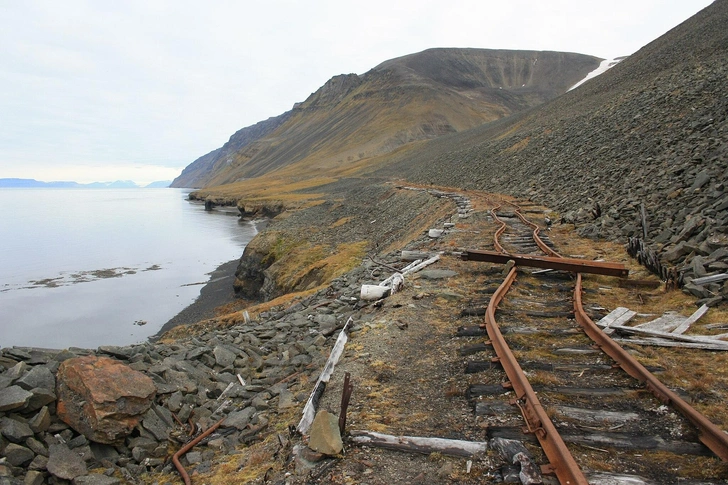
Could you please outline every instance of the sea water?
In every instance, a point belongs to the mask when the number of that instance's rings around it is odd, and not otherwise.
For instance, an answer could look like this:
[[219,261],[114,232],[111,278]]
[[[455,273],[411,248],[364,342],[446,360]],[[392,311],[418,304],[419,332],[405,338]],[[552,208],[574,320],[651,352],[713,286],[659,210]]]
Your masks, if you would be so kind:
[[221,264],[240,257],[246,244],[256,233],[253,225],[225,212],[205,212],[202,205],[186,200],[189,190],[172,189],[0,189],[0,347],[28,346],[60,349],[70,347],[95,348],[101,345],[125,345],[141,341],[155,334],[171,318],[195,300],[209,274]]

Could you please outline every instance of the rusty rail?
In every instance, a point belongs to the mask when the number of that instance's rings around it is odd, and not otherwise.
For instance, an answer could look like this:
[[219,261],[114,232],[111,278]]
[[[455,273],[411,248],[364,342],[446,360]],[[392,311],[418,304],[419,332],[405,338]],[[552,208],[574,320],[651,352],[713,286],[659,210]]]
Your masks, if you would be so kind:
[[205,438],[214,432],[223,422],[226,418],[223,418],[211,426],[204,432],[181,448],[173,455],[172,462],[186,485],[191,485],[191,481],[189,475],[180,461],[180,457],[186,453]]
[[491,215],[495,221],[501,225],[496,231],[494,235],[494,246],[498,252],[502,253],[506,253],[506,252],[499,242],[499,238],[507,228],[507,224],[499,218],[496,213],[503,205],[499,205],[490,210]]
[[503,264],[512,259],[517,265],[553,269],[574,272],[581,272],[621,277],[628,277],[628,269],[620,263],[615,263],[578,259],[574,258],[550,257],[516,254],[511,254],[499,252],[480,250],[467,250],[461,253],[461,259],[466,260],[499,263]]
[[[587,484],[587,480],[544,410],[521,368],[502,335],[495,319],[495,311],[515,279],[518,265],[542,267],[566,270],[577,273],[574,297],[575,318],[589,337],[627,373],[642,383],[659,399],[676,407],[699,431],[699,439],[722,460],[728,461],[728,435],[722,431],[663,384],[620,346],[600,330],[584,311],[581,298],[582,288],[582,271],[614,276],[627,277],[628,271],[624,266],[611,263],[594,262],[564,258],[550,248],[540,239],[538,226],[530,222],[516,209],[516,215],[526,224],[532,228],[534,241],[549,257],[538,257],[508,254],[500,244],[498,238],[506,229],[506,223],[497,217],[496,212],[501,206],[490,210],[494,220],[501,224],[494,237],[494,246],[498,252],[484,251],[467,251],[461,254],[461,259],[504,263],[512,259],[516,264],[493,295],[486,310],[485,327],[498,358],[517,396],[514,402],[520,409],[529,430],[535,434],[549,461],[551,467],[562,485]],[[515,204],[504,202],[517,208]]]
[[602,331],[589,317],[585,312],[582,305],[582,274],[577,274],[576,286],[574,293],[574,304],[575,318],[586,334],[628,374],[642,383],[662,402],[671,404],[681,412],[685,418],[698,428],[700,441],[724,461],[728,461],[728,435],[668,388],[618,344]]
[[533,232],[533,238],[538,247],[545,253],[549,256],[558,258],[562,258],[562,256],[547,245],[545,243],[540,237],[539,234],[540,229],[538,225],[530,221],[520,212],[520,208],[519,208],[514,204],[510,204],[516,207],[515,213],[523,223],[527,225],[532,228]]
[[495,320],[495,310],[515,280],[517,272],[515,265],[500,286],[493,295],[486,310],[485,320],[487,332],[498,358],[512,385],[517,397],[515,404],[520,408],[529,430],[535,434],[551,464],[556,475],[562,485],[588,484],[585,477],[546,413],[512,352],[505,341]]

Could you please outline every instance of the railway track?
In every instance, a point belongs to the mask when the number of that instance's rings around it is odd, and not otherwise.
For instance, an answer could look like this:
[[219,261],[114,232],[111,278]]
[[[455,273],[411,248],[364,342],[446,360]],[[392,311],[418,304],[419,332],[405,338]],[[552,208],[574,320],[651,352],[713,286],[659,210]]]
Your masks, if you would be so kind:
[[[509,264],[503,281],[493,278],[486,282],[491,296],[487,305],[462,310],[469,315],[484,314],[484,323],[476,328],[465,329],[461,335],[487,333],[488,341],[464,346],[460,353],[468,357],[467,372],[478,373],[481,384],[471,385],[467,394],[475,403],[476,414],[488,422],[489,437],[519,438],[539,444],[543,454],[537,451],[535,459],[547,476],[552,473],[561,484],[616,483],[613,476],[605,478],[588,472],[595,469],[608,469],[617,476],[638,475],[658,483],[678,483],[674,469],[692,467],[695,483],[701,483],[701,460],[717,456],[728,461],[728,436],[688,404],[685,400],[662,384],[655,375],[661,369],[646,369],[599,329],[582,305],[582,275],[569,272],[527,268]],[[499,225],[492,243],[497,252],[513,255],[544,255],[550,258],[561,258],[547,236],[540,235],[540,228],[526,217],[516,204],[504,203],[490,211],[493,221]],[[525,420],[527,433],[523,436],[521,428]]]

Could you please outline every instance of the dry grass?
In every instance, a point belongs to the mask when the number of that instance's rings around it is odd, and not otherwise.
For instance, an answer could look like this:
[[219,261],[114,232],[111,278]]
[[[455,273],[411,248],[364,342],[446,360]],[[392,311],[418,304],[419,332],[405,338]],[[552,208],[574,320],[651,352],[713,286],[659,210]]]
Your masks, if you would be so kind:
[[332,225],[331,223],[330,228],[336,228],[342,226],[350,221],[354,218],[350,217],[345,217],[335,221]]
[[235,183],[202,189],[195,192],[195,196],[201,199],[210,198],[218,200],[236,200],[239,206],[252,205],[258,205],[278,203],[287,208],[304,208],[321,202],[322,194],[318,193],[300,193],[299,191],[325,185],[336,181],[336,178],[319,176],[302,179],[301,177],[282,177],[277,174],[264,176]]
[[518,152],[525,148],[528,144],[530,140],[530,137],[527,137],[522,140],[518,142],[510,147],[504,150],[504,153],[509,154],[517,153]]
[[728,474],[728,463],[719,461],[711,457],[694,456],[689,460],[681,460],[680,466],[676,466],[673,454],[667,452],[653,451],[642,453],[643,457],[648,459],[654,466],[659,467],[666,471],[679,477],[692,478],[699,477],[706,480],[717,479],[724,479]]
[[365,254],[368,244],[367,240],[358,242],[339,244],[333,249],[320,245],[311,246],[307,245],[293,247],[278,258],[271,268],[271,272],[276,275],[276,284],[282,291],[300,291],[316,288],[347,272],[360,264]]

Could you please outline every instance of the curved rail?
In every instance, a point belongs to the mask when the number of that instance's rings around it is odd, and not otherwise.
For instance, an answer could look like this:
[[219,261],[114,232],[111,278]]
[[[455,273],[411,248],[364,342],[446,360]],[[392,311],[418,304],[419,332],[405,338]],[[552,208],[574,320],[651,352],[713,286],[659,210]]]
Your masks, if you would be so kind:
[[[486,330],[500,362],[517,396],[515,403],[520,409],[530,431],[536,435],[557,477],[562,484],[588,484],[587,480],[541,405],[525,375],[502,335],[495,319],[495,311],[517,276],[515,265],[491,299],[486,310],[485,321]],[[722,460],[728,461],[728,435],[670,390],[619,345],[601,331],[585,312],[582,305],[582,274],[577,273],[574,295],[574,304],[575,318],[586,334],[628,374],[642,383],[661,401],[673,404],[699,431],[699,439]],[[516,204],[505,201],[503,202],[516,208],[515,213],[522,222],[533,229],[533,239],[542,251],[550,256],[562,258],[560,254],[548,247],[539,236],[539,227],[525,218]],[[497,251],[508,254],[500,244],[498,239],[506,229],[506,223],[497,217],[496,211],[501,208],[502,204],[490,210],[494,220],[502,225],[494,235],[494,245]]]
[[602,331],[589,317],[585,312],[582,305],[582,275],[578,272],[574,294],[574,304],[575,318],[586,334],[627,373],[645,385],[662,402],[671,404],[681,412],[699,431],[699,439],[714,453],[724,461],[728,461],[728,435],[668,388],[618,344]]
[[503,253],[508,254],[499,242],[499,238],[507,228],[507,224],[499,218],[496,213],[503,205],[499,205],[490,210],[491,215],[495,221],[501,225],[496,231],[494,235],[494,246],[497,251]]
[[211,434],[224,422],[225,418],[222,418],[194,439],[178,450],[173,456],[172,461],[178,472],[186,485],[191,485],[191,480],[183,465],[181,465],[180,458],[197,444],[203,440],[203,439]]
[[529,430],[535,434],[551,464],[557,477],[562,485],[589,484],[555,427],[546,413],[516,359],[504,339],[495,319],[495,310],[509,289],[516,277],[517,271],[515,265],[510,271],[508,275],[493,295],[487,307],[485,318],[487,332],[498,358],[512,385],[517,397],[515,403],[520,408]]
[[[538,225],[528,220],[520,211],[520,207],[513,203],[512,202],[504,201],[504,203],[514,207],[516,216],[525,224],[532,228],[532,236],[535,243],[543,252],[552,257],[563,257],[551,248],[540,238],[539,233],[540,229]],[[501,208],[503,204],[501,204],[491,210],[491,214],[495,221],[496,221],[502,225],[496,232],[494,236],[494,245],[497,251],[504,253],[509,253],[499,244],[499,238],[506,229],[506,223],[496,216],[496,212]]]

